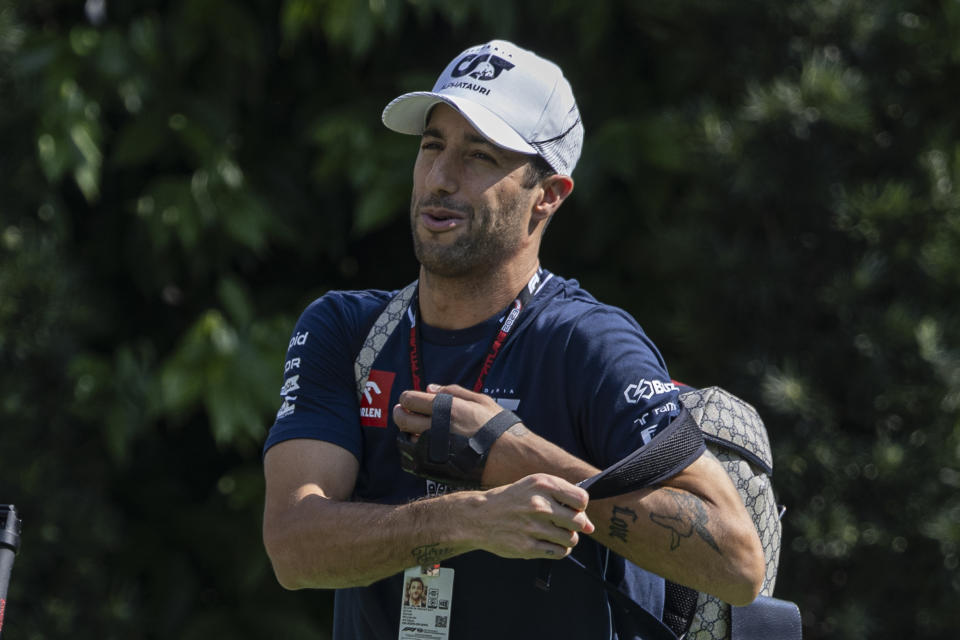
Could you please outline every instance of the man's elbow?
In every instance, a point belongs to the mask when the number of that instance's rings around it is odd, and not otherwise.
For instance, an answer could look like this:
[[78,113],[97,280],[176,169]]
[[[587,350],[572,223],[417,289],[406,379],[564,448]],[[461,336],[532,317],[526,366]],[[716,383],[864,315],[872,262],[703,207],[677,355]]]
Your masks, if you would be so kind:
[[308,588],[310,586],[303,577],[299,573],[276,561],[271,556],[271,561],[273,568],[275,577],[282,588],[292,591]]
[[287,517],[276,517],[264,519],[262,534],[263,544],[278,583],[286,590],[297,590],[311,588],[335,588],[341,585],[334,584],[326,564],[327,558],[313,550],[306,549],[303,544],[303,535]]
[[332,558],[330,554],[319,554],[302,549],[297,542],[296,536],[280,527],[272,527],[265,524],[263,531],[263,543],[278,583],[286,590],[317,589],[334,589],[358,586],[366,586],[374,581],[365,576],[348,575],[331,564]]
[[765,580],[766,570],[766,562],[761,542],[751,522],[750,530],[743,533],[736,547],[737,551],[730,566],[733,575],[729,591],[724,600],[735,606],[743,606],[751,603],[759,594]]
[[274,564],[274,574],[279,585],[286,590],[293,591],[307,588],[308,585],[292,573],[280,570],[276,564]]
[[302,589],[307,587],[302,571],[302,563],[298,563],[290,552],[286,542],[275,529],[265,525],[263,532],[263,543],[278,583],[285,589],[290,590]]

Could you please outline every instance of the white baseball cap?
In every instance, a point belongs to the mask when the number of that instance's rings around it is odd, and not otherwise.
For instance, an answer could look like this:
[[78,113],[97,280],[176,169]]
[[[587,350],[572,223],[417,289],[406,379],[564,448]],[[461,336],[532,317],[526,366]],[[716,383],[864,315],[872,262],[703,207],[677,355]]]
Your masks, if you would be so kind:
[[577,106],[570,85],[557,65],[507,41],[495,40],[469,48],[453,59],[437,80],[432,91],[413,92],[399,96],[387,105],[382,114],[384,125],[402,134],[422,135],[431,108],[442,101],[456,109],[485,137],[497,146],[522,153],[540,155],[558,174],[571,175],[581,153],[584,131]]

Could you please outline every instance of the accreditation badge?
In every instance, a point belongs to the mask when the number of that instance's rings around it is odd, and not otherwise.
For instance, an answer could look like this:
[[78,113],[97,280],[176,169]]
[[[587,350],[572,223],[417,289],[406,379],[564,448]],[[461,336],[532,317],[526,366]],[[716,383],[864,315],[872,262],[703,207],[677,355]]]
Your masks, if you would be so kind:
[[404,571],[399,634],[399,640],[447,640],[449,636],[454,575],[453,568],[416,566]]

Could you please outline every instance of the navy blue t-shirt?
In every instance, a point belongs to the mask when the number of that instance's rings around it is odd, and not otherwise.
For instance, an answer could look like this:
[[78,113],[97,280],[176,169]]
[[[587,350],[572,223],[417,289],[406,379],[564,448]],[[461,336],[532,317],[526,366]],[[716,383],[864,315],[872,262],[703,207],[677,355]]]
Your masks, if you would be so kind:
[[[521,417],[526,427],[600,469],[607,467],[643,445],[679,411],[678,391],[670,380],[661,355],[636,322],[622,310],[598,302],[574,281],[550,275],[525,308],[485,380],[484,392]],[[281,441],[297,438],[319,439],[339,445],[356,456],[360,464],[353,500],[396,505],[445,491],[446,487],[402,471],[395,442],[398,431],[390,415],[401,391],[412,388],[408,340],[412,318],[406,314],[375,360],[365,393],[358,398],[353,362],[376,318],[396,292],[374,291],[335,292],[326,294],[306,308],[293,331],[285,363],[282,403],[263,450]],[[600,639],[634,637],[617,633],[605,592],[570,561],[554,562],[549,593],[535,587],[539,561],[506,559],[478,550],[442,562],[455,570],[450,639],[566,637]],[[473,387],[502,314],[473,327],[452,332],[421,325],[425,382]],[[364,587],[337,590],[335,605],[334,639],[396,639],[401,605],[402,573]],[[585,535],[572,554],[581,562],[624,588],[643,607],[659,618],[663,607],[663,579],[634,566]]]

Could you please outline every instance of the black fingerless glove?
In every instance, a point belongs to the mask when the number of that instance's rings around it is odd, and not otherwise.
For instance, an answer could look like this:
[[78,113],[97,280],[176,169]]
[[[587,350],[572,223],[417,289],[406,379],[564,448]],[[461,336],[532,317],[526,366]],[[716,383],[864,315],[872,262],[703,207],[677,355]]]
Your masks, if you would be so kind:
[[460,488],[479,488],[484,467],[492,445],[506,430],[522,420],[509,410],[503,410],[488,421],[472,436],[468,438],[451,432],[450,427],[453,396],[441,392],[434,398],[431,428],[421,433],[418,440],[414,443],[409,434],[402,432],[398,433],[397,444],[400,454],[402,468],[409,473]]

